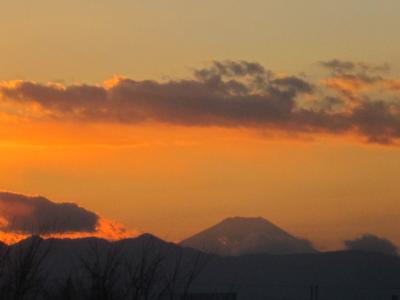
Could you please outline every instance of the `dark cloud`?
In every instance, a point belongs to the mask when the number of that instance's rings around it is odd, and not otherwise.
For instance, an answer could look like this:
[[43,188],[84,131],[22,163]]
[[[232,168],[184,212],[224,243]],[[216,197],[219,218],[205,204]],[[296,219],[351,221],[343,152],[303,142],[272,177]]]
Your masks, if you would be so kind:
[[341,60],[335,59],[333,60],[320,62],[321,66],[322,66],[328,70],[333,74],[347,76],[356,76],[361,77],[367,80],[373,79],[372,74],[375,74],[375,78],[382,78],[376,75],[386,73],[390,71],[390,67],[388,64],[376,65],[367,64],[362,62],[343,61]]
[[[0,84],[0,94],[8,101],[24,104],[35,104],[42,108],[42,114],[48,118],[61,119],[70,119],[87,122],[116,122],[121,123],[158,122],[187,126],[207,126],[248,127],[296,132],[315,133],[323,132],[337,134],[348,132],[355,132],[365,137],[368,142],[385,144],[392,143],[400,138],[400,103],[397,98],[387,101],[383,92],[378,100],[371,95],[360,95],[359,90],[372,82],[383,82],[384,66],[372,66],[365,64],[334,60],[321,64],[332,72],[328,88],[322,85],[315,84],[301,77],[276,75],[259,64],[244,61],[234,62],[230,61],[214,62],[209,67],[194,71],[194,77],[190,79],[161,82],[151,80],[137,81],[130,79],[121,79],[108,86],[86,85],[72,85],[68,86],[48,85],[24,81],[12,85]],[[340,92],[336,96],[328,92],[329,88]],[[303,104],[308,101],[308,106]]]
[[366,234],[358,238],[353,240],[349,240],[345,241],[346,249],[350,250],[354,250],[370,252],[377,252],[389,255],[396,255],[398,254],[396,245],[395,245],[390,241],[386,239],[370,234]]
[[43,85],[30,82],[22,82],[13,88],[2,87],[2,94],[9,99],[22,103],[35,103],[39,105],[54,118],[75,118],[88,121],[106,121],[131,123],[147,121],[156,121],[184,125],[200,125],[247,126],[262,125],[279,122],[286,122],[295,106],[295,98],[302,94],[311,92],[312,88],[306,81],[293,76],[285,78],[272,78],[259,64],[226,62],[228,63],[216,63],[208,69],[203,69],[196,72],[196,79],[164,82],[149,81],[136,81],[129,79],[122,79],[110,88],[82,85],[75,85],[62,88],[56,85]]
[[76,232],[94,232],[99,219],[98,215],[72,203],[55,203],[43,197],[37,196],[27,196],[19,194],[7,192],[0,192],[0,216],[3,221],[0,230],[8,232],[12,232],[26,234],[46,234]]
[[[329,71],[332,77],[326,80],[327,86],[341,93],[349,100],[359,102],[366,99],[360,99],[360,93],[364,90],[370,90],[374,87],[376,88],[385,81],[385,75],[389,72],[390,68],[387,64],[379,65],[373,65],[360,62],[342,61],[337,59],[320,63],[323,67]],[[366,93],[362,96],[366,97]]]
[[211,63],[211,67],[195,70],[195,76],[201,79],[206,80],[210,78],[218,76],[231,77],[258,76],[270,76],[271,72],[267,70],[261,65],[257,63],[244,61],[234,62],[236,61],[225,61],[223,62],[215,61]]

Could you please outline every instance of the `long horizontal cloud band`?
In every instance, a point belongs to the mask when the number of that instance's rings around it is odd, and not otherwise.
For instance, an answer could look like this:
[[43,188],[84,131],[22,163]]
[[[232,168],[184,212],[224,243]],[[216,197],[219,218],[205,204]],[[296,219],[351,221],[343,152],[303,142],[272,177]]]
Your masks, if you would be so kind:
[[329,77],[313,83],[301,77],[275,74],[258,64],[246,62],[215,62],[208,68],[196,70],[192,79],[162,82],[152,81],[139,81],[123,78],[116,79],[100,86],[94,85],[80,85],[62,86],[58,84],[42,84],[26,81],[12,82],[4,82],[0,86],[0,94],[4,102],[22,105],[35,105],[39,107],[43,116],[58,119],[75,119],[88,122],[105,122],[132,123],[151,121],[187,126],[206,126],[249,127],[311,133],[327,132],[336,134],[350,132],[355,132],[367,138],[369,142],[390,143],[400,138],[400,102],[398,98],[400,87],[400,80],[386,78],[387,67],[334,60],[320,64],[329,72]]

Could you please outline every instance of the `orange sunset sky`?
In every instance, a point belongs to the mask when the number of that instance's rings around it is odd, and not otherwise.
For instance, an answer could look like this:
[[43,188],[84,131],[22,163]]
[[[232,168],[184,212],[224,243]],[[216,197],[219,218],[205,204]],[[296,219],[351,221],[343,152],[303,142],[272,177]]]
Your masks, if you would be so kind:
[[296,235],[310,239],[319,249],[339,249],[345,240],[367,232],[391,239],[400,246],[398,227],[400,220],[400,40],[395,38],[400,22],[395,13],[400,9],[400,1],[341,0],[322,5],[322,1],[176,1],[61,1],[39,0],[35,1],[3,1],[0,23],[0,190],[26,195],[41,195],[55,202],[72,202],[124,226],[127,232],[150,232],[169,241],[178,241],[229,216],[262,216]]

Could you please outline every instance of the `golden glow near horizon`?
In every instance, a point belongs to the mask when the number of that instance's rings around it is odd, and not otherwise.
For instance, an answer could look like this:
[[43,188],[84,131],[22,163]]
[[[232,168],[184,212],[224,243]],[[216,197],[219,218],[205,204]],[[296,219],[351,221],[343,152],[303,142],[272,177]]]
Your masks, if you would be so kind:
[[[128,0],[64,1],[39,0],[35,1],[3,1],[0,24],[0,189],[29,194],[39,194],[58,201],[77,203],[111,220],[115,220],[134,232],[150,232],[169,240],[178,241],[229,216],[262,216],[292,233],[309,239],[322,249],[338,249],[343,240],[365,233],[372,233],[386,237],[400,245],[397,225],[400,215],[398,179],[400,175],[399,120],[399,106],[392,105],[399,97],[400,40],[395,38],[400,27],[400,2],[396,0],[283,1],[279,0],[222,1],[132,1]],[[204,96],[208,81],[178,81],[195,78],[191,68],[214,60],[252,61],[277,71],[274,78],[283,92],[294,92],[301,108],[315,105],[322,95],[328,100],[308,112],[315,118],[311,123],[297,109],[292,123],[274,122],[274,114],[265,122],[257,113],[259,91],[250,91],[256,81],[229,86],[217,106],[211,103],[212,114],[206,108],[198,119],[195,111],[205,107],[195,101],[182,109],[180,98],[190,97],[187,87],[198,88],[199,95]],[[233,95],[238,98],[249,94],[253,106],[242,115],[237,107],[243,109],[239,100],[224,116],[224,97]],[[336,59],[355,62],[354,73],[347,74],[349,66],[331,72],[320,70],[320,62]],[[133,93],[138,105],[132,108],[122,95]],[[387,101],[374,107],[368,100],[375,97]],[[110,98],[118,87],[123,91],[110,103]],[[322,117],[330,117],[338,112],[338,118],[325,122]],[[139,119],[144,116],[143,123],[130,118],[132,114]],[[392,68],[386,71],[382,63],[388,63]],[[124,78],[134,78],[124,86]],[[371,116],[375,123],[363,122]],[[11,96],[1,92],[6,87]],[[373,113],[380,109],[381,114],[376,117]],[[356,117],[346,119],[352,112]]]
[[26,142],[14,142],[0,146],[0,164],[3,171],[0,175],[1,188],[31,194],[41,194],[60,201],[72,201],[122,223],[130,229],[153,233],[169,240],[177,241],[228,216],[237,215],[266,217],[297,235],[309,238],[323,249],[338,249],[342,240],[367,232],[377,233],[399,242],[395,226],[396,220],[400,217],[397,211],[399,192],[397,185],[400,167],[400,154],[396,147],[386,146],[372,146],[326,138],[315,141],[272,139],[239,129],[191,129],[168,127],[160,125],[131,127],[127,126],[80,126],[78,131],[75,126],[48,125],[49,131],[47,139],[40,127],[27,133]]

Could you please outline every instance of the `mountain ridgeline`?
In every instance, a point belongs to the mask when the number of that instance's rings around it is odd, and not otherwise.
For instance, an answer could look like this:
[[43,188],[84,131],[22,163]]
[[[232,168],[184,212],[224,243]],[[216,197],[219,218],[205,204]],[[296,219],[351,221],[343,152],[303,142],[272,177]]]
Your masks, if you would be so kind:
[[263,218],[254,218],[235,217],[228,218],[217,224],[197,234],[182,241],[180,244],[185,247],[190,247],[205,252],[225,256],[237,256],[247,254],[259,254],[263,253],[274,254],[314,253],[318,252],[308,240],[295,237]]
[[207,298],[209,294],[236,294],[238,300],[257,300],[261,299],[290,300],[304,299],[345,300],[361,299],[366,300],[391,299],[392,295],[400,294],[400,258],[395,255],[358,251],[318,252],[307,241],[296,238],[262,218],[236,218],[228,219],[178,244],[166,242],[150,234],[145,234],[135,238],[113,241],[96,238],[64,239],[43,239],[35,236],[9,246],[0,244],[0,299],[42,300],[46,299],[103,300],[157,300],[226,299],[222,298]]
[[281,255],[259,254],[236,256],[222,256],[209,254],[163,241],[151,235],[147,234],[134,238],[112,242],[96,238],[72,239],[44,239],[33,237],[11,246],[2,246],[0,288],[2,292],[1,299],[58,299],[98,299],[102,300],[145,299],[153,300],[172,299],[189,299],[191,294],[218,293],[235,293],[238,300],[279,299],[310,299],[310,286],[318,286],[320,299],[333,300],[340,299],[344,300],[361,299],[367,300],[390,299],[391,295],[400,293],[400,257],[374,253],[347,251],[324,253],[292,254]]

